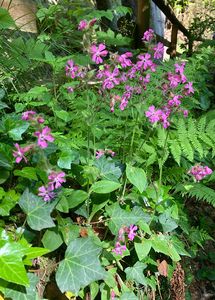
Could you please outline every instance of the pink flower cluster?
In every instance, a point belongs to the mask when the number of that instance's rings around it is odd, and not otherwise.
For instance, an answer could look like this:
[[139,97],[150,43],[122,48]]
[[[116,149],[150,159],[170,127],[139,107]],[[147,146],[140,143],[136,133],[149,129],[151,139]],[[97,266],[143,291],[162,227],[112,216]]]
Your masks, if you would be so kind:
[[148,110],[145,113],[146,117],[148,118],[151,123],[155,123],[160,122],[165,129],[170,126],[170,117],[177,112],[182,112],[185,118],[188,114],[188,111],[181,108],[183,96],[181,95],[175,95],[174,90],[180,85],[183,89],[182,95],[187,96],[194,93],[194,90],[192,86],[192,82],[187,82],[187,78],[184,74],[185,63],[184,62],[180,64],[175,64],[175,73],[168,72],[167,75],[166,82],[162,85],[162,89],[164,97],[167,98],[167,104],[157,110],[154,105],[150,106]]
[[90,52],[92,56],[92,61],[93,61],[97,64],[99,64],[103,62],[102,56],[103,57],[107,56],[108,52],[105,45],[101,43],[97,47],[96,45],[92,45],[90,48]]
[[25,147],[21,147],[17,142],[14,146],[16,147],[16,152],[14,149],[13,154],[13,155],[16,159],[15,158],[16,163],[20,163],[22,160],[23,159],[27,164],[27,159],[25,155],[28,152],[33,148],[33,145],[29,145]]
[[195,165],[197,166],[193,166],[188,172],[188,174],[189,174],[193,175],[196,181],[198,182],[208,175],[212,174],[213,171],[207,166]]
[[44,201],[49,201],[53,199],[56,195],[54,191],[62,186],[62,183],[66,182],[65,177],[65,173],[60,171],[61,172],[58,172],[52,171],[49,175],[48,177],[49,181],[47,186],[42,186],[38,189],[39,191],[38,195],[44,199]]
[[136,232],[138,229],[138,227],[134,225],[130,225],[129,227],[123,227],[119,229],[117,240],[115,244],[115,248],[111,251],[113,252],[117,255],[123,256],[123,251],[125,251],[127,250],[125,242],[125,234],[129,235],[128,236],[128,240],[132,242],[137,234]]
[[144,34],[142,40],[142,41],[146,41],[149,42],[153,39],[154,35],[154,30],[152,29],[148,29]]
[[78,26],[78,30],[83,31],[88,29],[93,26],[94,26],[94,25],[97,21],[97,19],[95,18],[89,21],[89,22],[86,20],[81,20]]
[[109,155],[113,157],[114,155],[115,157],[115,152],[114,152],[111,150],[106,149],[106,150],[101,149],[97,151],[96,152],[96,159],[98,159],[104,155]]

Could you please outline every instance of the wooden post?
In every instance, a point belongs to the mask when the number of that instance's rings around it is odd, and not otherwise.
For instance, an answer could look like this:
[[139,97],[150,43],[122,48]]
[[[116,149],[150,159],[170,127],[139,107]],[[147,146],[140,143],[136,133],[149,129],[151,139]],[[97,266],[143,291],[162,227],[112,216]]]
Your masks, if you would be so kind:
[[150,0],[138,0],[137,5],[137,31],[136,44],[137,46],[141,46],[142,43],[141,38],[143,37],[143,33],[147,30],[149,29],[150,23]]
[[169,52],[171,58],[172,58],[176,57],[176,53],[177,53],[176,49],[177,45],[177,40],[178,28],[177,26],[173,24],[172,26],[171,37],[171,42]]

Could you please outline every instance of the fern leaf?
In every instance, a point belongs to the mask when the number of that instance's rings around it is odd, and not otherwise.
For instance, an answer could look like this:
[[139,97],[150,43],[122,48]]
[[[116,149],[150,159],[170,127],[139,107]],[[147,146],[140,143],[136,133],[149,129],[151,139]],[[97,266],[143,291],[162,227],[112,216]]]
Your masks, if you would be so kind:
[[194,151],[188,139],[188,133],[186,127],[186,125],[184,119],[179,119],[178,126],[178,138],[182,149],[184,154],[187,158],[188,160],[193,161],[194,157]]
[[162,149],[165,145],[166,138],[167,134],[167,131],[163,128],[159,127],[157,130],[158,132],[158,142],[157,140],[158,146],[160,146]]
[[182,152],[181,149],[180,145],[177,140],[172,141],[174,140],[170,141],[170,147],[169,145],[170,151],[173,157],[177,163],[179,165],[180,165],[181,153]]
[[199,121],[197,126],[198,130],[199,133],[200,131],[200,133],[205,131],[206,123],[206,116],[202,116],[204,117],[201,117]]
[[198,134],[196,124],[197,123],[193,120],[195,119],[189,118],[188,121],[188,137],[195,150],[198,151],[199,154],[202,159],[203,155],[203,149],[201,144],[198,139]]
[[188,191],[189,196],[194,197],[198,200],[203,200],[215,207],[215,191],[212,189],[202,184],[198,183],[199,184],[194,184],[192,188]]

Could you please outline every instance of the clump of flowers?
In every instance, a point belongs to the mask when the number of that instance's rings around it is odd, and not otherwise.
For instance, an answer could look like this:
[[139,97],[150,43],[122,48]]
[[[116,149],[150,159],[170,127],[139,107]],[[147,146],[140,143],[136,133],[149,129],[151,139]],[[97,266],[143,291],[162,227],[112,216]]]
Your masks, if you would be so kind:
[[[34,128],[36,127],[38,129],[32,134],[37,137],[37,142],[26,146],[22,147],[17,143],[13,146],[17,149],[13,151],[13,155],[15,158],[16,163],[20,163],[23,160],[26,164],[28,161],[26,155],[30,150],[34,149],[36,152],[37,148],[38,150],[37,145],[40,149],[44,149],[48,147],[48,142],[53,142],[54,138],[51,133],[51,129],[48,126],[42,127],[42,125],[45,121],[42,116],[38,115],[35,111],[27,111],[22,114],[22,120],[29,121]],[[42,197],[44,201],[49,201],[53,199],[56,195],[56,190],[60,188],[65,181],[66,183],[65,177],[65,173],[61,171],[57,172],[58,171],[49,171],[48,179],[49,181],[47,186],[43,186],[39,187],[38,192],[38,196]],[[47,156],[44,156],[44,159],[47,160]],[[47,164],[48,166],[48,161]]]
[[96,63],[97,64],[99,64],[103,62],[102,56],[103,57],[107,56],[108,52],[105,45],[101,43],[97,47],[96,45],[92,45],[90,48],[90,52],[92,56],[92,61]]
[[97,21],[97,19],[95,18],[89,21],[89,22],[86,20],[82,20],[80,21],[78,26],[78,30],[83,31],[88,29],[93,26],[94,26],[94,25]]
[[133,241],[135,237],[137,234],[138,227],[135,225],[131,225],[128,227],[124,226],[119,229],[116,243],[115,244],[115,248],[111,251],[118,255],[122,256],[124,251],[126,251],[127,250],[125,242],[125,234],[127,234],[128,238],[129,241]]
[[196,181],[198,182],[200,181],[208,175],[212,174],[213,171],[207,166],[202,166],[198,164],[198,165],[192,167],[188,172],[188,174],[189,174],[193,175]]

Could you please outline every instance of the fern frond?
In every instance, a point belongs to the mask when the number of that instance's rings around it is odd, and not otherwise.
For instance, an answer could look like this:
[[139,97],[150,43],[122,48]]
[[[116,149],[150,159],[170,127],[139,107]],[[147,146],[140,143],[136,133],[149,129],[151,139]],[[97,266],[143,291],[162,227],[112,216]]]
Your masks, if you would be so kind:
[[195,150],[199,153],[201,159],[203,157],[203,153],[204,153],[202,146],[198,139],[198,133],[196,123],[193,118],[189,118],[188,121],[188,137]]
[[204,132],[205,131],[206,123],[206,116],[202,116],[204,117],[201,117],[197,125],[197,127],[199,132]]
[[186,125],[184,119],[179,119],[178,126],[177,135],[178,133],[178,139],[180,143],[181,147],[181,148],[183,152],[186,156],[189,159],[187,160],[193,161],[194,157],[194,150],[190,143],[188,139],[188,133],[186,127]]
[[189,196],[194,197],[198,200],[203,200],[215,207],[215,191],[212,189],[202,184],[198,183],[195,183],[191,189],[189,189],[188,194]]
[[169,145],[170,151],[173,157],[179,166],[180,164],[181,155],[182,151],[180,145],[177,140],[171,140],[170,142],[169,140]]

